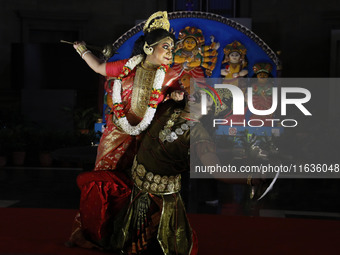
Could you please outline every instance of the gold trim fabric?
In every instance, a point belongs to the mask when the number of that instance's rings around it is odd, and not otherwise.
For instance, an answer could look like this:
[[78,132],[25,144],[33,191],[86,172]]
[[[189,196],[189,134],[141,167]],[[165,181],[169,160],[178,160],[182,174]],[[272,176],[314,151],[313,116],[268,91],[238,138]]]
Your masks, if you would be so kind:
[[156,72],[156,70],[147,70],[140,66],[138,66],[136,72],[132,94],[131,105],[131,109],[138,117],[143,118],[144,115],[147,109],[149,101],[152,91],[153,83]]
[[136,187],[141,190],[153,194],[164,195],[176,193],[181,190],[181,174],[168,176],[164,175],[155,174],[149,171],[147,171],[143,165],[138,163],[135,157],[132,169],[132,178],[134,182]]

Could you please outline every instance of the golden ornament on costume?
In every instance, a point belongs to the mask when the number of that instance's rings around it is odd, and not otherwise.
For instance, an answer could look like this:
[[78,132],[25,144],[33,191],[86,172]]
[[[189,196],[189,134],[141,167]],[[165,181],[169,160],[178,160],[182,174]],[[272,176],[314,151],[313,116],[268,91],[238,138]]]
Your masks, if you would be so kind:
[[137,67],[135,78],[135,83],[132,94],[131,101],[131,110],[132,110],[134,114],[141,118],[143,117],[148,107],[149,100],[152,92],[153,81],[155,77],[156,71],[157,70],[149,70],[145,68],[144,68],[142,64],[141,66]]
[[153,51],[153,48],[149,45],[147,43],[146,41],[143,47],[143,49],[146,55],[152,55]]
[[144,34],[148,32],[150,32],[156,29],[163,29],[167,31],[169,31],[170,27],[170,23],[168,19],[168,16],[166,11],[160,11],[151,15],[146,22],[143,28],[143,30]]

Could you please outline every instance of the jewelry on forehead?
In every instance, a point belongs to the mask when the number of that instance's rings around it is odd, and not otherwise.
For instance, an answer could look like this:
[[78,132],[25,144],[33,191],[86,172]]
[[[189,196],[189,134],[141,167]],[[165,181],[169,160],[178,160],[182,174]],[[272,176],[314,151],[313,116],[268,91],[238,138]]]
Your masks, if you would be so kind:
[[174,44],[173,39],[169,36],[168,36],[164,38],[154,43],[153,43],[150,45],[151,47],[156,45],[162,42],[167,40],[171,40],[171,46],[175,45]]
[[171,40],[171,45],[169,46],[173,47],[174,45],[173,39],[170,37],[168,36],[150,45],[145,41],[143,48],[143,49],[145,53],[145,54],[150,55],[153,53],[153,49],[152,47],[158,44],[167,40]]

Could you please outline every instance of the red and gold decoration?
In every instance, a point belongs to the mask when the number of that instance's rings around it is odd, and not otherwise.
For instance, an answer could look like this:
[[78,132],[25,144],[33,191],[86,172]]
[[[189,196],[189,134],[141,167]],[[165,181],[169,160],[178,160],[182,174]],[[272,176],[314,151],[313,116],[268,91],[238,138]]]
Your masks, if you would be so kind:
[[[235,41],[225,46],[224,50],[223,50],[226,57],[228,57],[232,52],[236,52],[240,54],[243,60],[247,52],[247,50],[244,45],[242,45],[239,41]],[[222,63],[222,64],[228,61],[224,60]]]
[[158,100],[161,94],[161,90],[157,89],[153,89],[150,98],[148,106],[152,108],[156,109],[158,105]]
[[[121,83],[122,79],[130,73],[144,58],[142,55],[138,55],[129,59],[125,65],[119,79],[116,79],[114,82],[112,96],[113,105],[118,105],[112,109],[117,119],[116,124],[126,133],[130,135],[138,135],[147,128],[150,124],[154,116],[157,106],[157,102],[155,105],[155,93],[159,92],[153,92],[149,100],[149,106],[152,105],[152,107],[148,107],[143,118],[136,126],[132,126],[128,121],[125,115],[122,115],[122,112],[118,106],[122,106],[121,89],[122,85]],[[153,87],[153,91],[160,91],[165,77],[166,68],[162,65],[160,65],[157,70],[154,80]]]
[[176,70],[180,68],[186,70],[184,71],[188,73],[192,73],[191,77],[204,77],[201,67],[203,67],[207,76],[211,76],[216,64],[217,60],[217,50],[219,47],[219,43],[214,42],[214,37],[211,37],[211,45],[205,45],[205,40],[201,29],[194,27],[188,26],[180,30],[178,40],[179,38],[179,42],[176,46],[174,60],[175,65],[174,68]]
[[256,75],[262,72],[269,74],[271,73],[272,69],[272,65],[268,63],[258,63],[253,66],[253,70]]

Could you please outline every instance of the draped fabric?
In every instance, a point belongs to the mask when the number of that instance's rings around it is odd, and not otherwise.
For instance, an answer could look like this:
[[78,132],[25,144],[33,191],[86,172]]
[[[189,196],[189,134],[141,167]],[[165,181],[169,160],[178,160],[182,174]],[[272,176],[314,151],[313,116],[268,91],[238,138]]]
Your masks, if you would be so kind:
[[[80,174],[77,180],[81,193],[79,213],[76,218],[70,241],[75,244],[87,248],[94,248],[116,250],[125,249],[136,250],[135,254],[141,254],[146,246],[149,254],[161,254],[163,249],[164,254],[189,254],[193,246],[193,233],[187,220],[184,206],[179,194],[160,197],[146,193],[141,196],[133,192],[133,184],[127,172],[131,167],[133,159],[137,152],[140,143],[145,135],[131,136],[125,133],[114,124],[112,114],[106,115],[107,125],[99,144],[96,162],[94,171]],[[132,111],[133,90],[136,73],[134,69],[129,75],[122,80],[122,100],[127,118],[132,125],[138,124],[141,119]],[[167,160],[166,164],[157,166],[171,172],[180,172],[188,170],[187,160],[189,144],[188,134],[181,150],[171,149],[172,159],[182,158],[173,169],[168,167],[173,164],[173,160]],[[164,100],[167,89],[175,90],[174,83],[178,77],[178,73],[170,70],[167,74],[163,84],[162,95],[158,101]],[[116,64],[110,64],[106,71],[108,75],[117,75],[116,71],[120,69],[125,62],[121,61]],[[154,155],[145,151],[144,157],[148,162],[154,162]],[[113,80],[108,80],[106,87],[108,93],[112,93]],[[122,229],[127,229],[128,239],[123,238]],[[144,212],[145,218],[137,218],[139,211]],[[162,214],[164,206],[168,212]],[[158,249],[158,253],[152,253],[153,249]],[[175,223],[180,223],[181,227],[177,228]],[[170,223],[172,232],[168,232]],[[144,144],[150,143],[147,139]],[[124,216],[129,215],[130,219]],[[153,123],[158,122],[154,119]],[[177,253],[172,253],[177,250]]]
[[[130,179],[126,177],[125,173],[109,171],[98,171],[86,172],[79,175],[77,179],[77,184],[82,191],[82,195],[79,212],[82,217],[78,218],[82,231],[82,236],[75,235],[76,243],[84,248],[96,248],[104,250],[111,250],[115,251],[126,250],[132,254],[164,254],[193,255],[197,254],[198,248],[198,244],[196,235],[191,229],[190,224],[187,218],[183,202],[179,193],[163,196],[158,196],[141,192],[137,189],[133,188],[133,184]],[[145,215],[140,218],[140,212],[144,210]]]
[[96,243],[101,243],[104,238],[111,235],[112,231],[112,225],[109,224],[112,220],[128,203],[131,192],[131,188],[132,184],[129,178],[128,179],[124,173],[102,170],[104,171],[93,171],[80,174],[77,179],[77,183],[82,192],[79,211],[82,216],[81,221],[82,231],[86,237]]
[[[97,152],[97,156],[94,170],[111,170],[115,169],[118,162],[122,157],[125,153],[128,148],[131,144],[136,142],[136,137],[132,137],[121,130],[114,124],[113,119],[113,114],[109,113],[106,117],[107,124],[100,141]],[[124,107],[124,111],[129,121],[135,125],[142,119],[131,113],[131,101],[133,88],[133,84],[135,73],[135,71],[132,71],[131,74],[122,81],[122,100]],[[107,73],[109,76],[118,75],[116,70],[122,70],[122,64],[125,63],[121,61],[117,63],[118,69],[115,62],[107,63]],[[106,86],[110,97],[111,97],[112,91],[113,80],[107,80],[108,85]],[[110,69],[112,73],[108,73]]]
[[70,238],[68,243],[71,245],[76,245],[83,248],[94,248],[103,249],[107,239],[111,237],[114,230],[111,223],[117,218],[120,213],[124,212],[124,208],[127,207],[131,193],[131,187],[134,185],[124,172],[105,170],[101,171],[94,171],[81,173],[77,178],[77,183],[81,193],[79,211],[76,216],[74,221]]
[[[156,194],[150,191],[148,192],[140,190],[135,186],[131,196],[130,203],[125,216],[121,235],[111,239],[112,246],[118,245],[118,248],[126,250],[132,254],[143,254],[144,250],[149,251],[158,246],[158,253],[144,253],[147,254],[168,254],[195,255],[198,251],[197,238],[189,223],[181,196],[178,192],[165,195]],[[191,130],[188,130],[181,135],[173,142],[167,142],[163,143],[159,138],[159,133],[175,110],[184,106],[171,100],[161,104],[154,119],[142,140],[136,157],[138,162],[155,175],[168,176],[182,173],[189,170],[189,162],[190,132],[193,132],[194,143],[198,143],[196,147],[201,149],[195,151],[204,153],[202,149],[210,139],[207,133],[198,122]],[[187,121],[186,120],[179,117],[174,122],[173,130],[179,127]]]
[[[113,114],[109,112],[106,116],[107,125],[102,135],[98,148],[96,161],[94,170],[112,170],[116,168],[119,161],[124,160],[123,164],[118,167],[125,168],[129,167],[128,162],[132,162],[132,158],[137,153],[131,149],[131,153],[126,153],[126,152],[131,144],[138,145],[137,141],[141,136],[130,136],[118,128],[113,122]],[[133,93],[134,80],[136,73],[136,67],[129,75],[122,80],[122,100],[124,107],[124,112],[126,115],[129,122],[133,125],[137,125],[141,120],[131,109],[132,91]],[[176,81],[178,74],[175,70],[170,69],[166,74],[163,84],[162,93],[158,100],[159,103],[164,100],[166,94],[178,88]],[[106,70],[108,77],[117,77],[120,73],[127,60],[120,61],[106,63]],[[105,87],[109,97],[111,97],[112,93],[113,79],[108,79]],[[123,159],[123,155],[127,157],[128,158]],[[134,146],[135,150],[136,146]]]
[[[82,236],[73,235],[75,243],[83,247],[105,249],[117,251],[124,250],[132,254],[161,254],[196,255],[198,249],[197,238],[188,221],[184,205],[180,194],[175,192],[167,195],[158,195],[142,191],[135,187],[127,173],[117,169],[113,171],[107,170],[89,172],[80,174],[77,180],[78,185],[81,190],[80,213],[78,229],[81,229]],[[179,108],[183,106],[170,100],[161,104],[154,120],[144,136],[136,158],[155,174],[166,175],[179,174],[188,170],[188,152],[190,144],[190,129],[182,135],[174,142],[163,144],[158,138],[159,131],[163,128],[175,108]],[[199,122],[192,131],[194,135],[198,137],[197,142],[206,140],[206,132],[202,132]],[[186,120],[182,118],[177,118],[174,128],[183,124]]]
[[[180,255],[196,255],[198,251],[198,242],[195,232],[191,229],[180,194],[176,193],[169,195],[159,196],[139,191],[138,189],[134,189],[130,204],[125,216],[121,234],[110,242],[115,245],[120,249],[128,250],[128,254],[162,254],[169,255],[173,254]],[[144,210],[146,213],[139,213]]]

